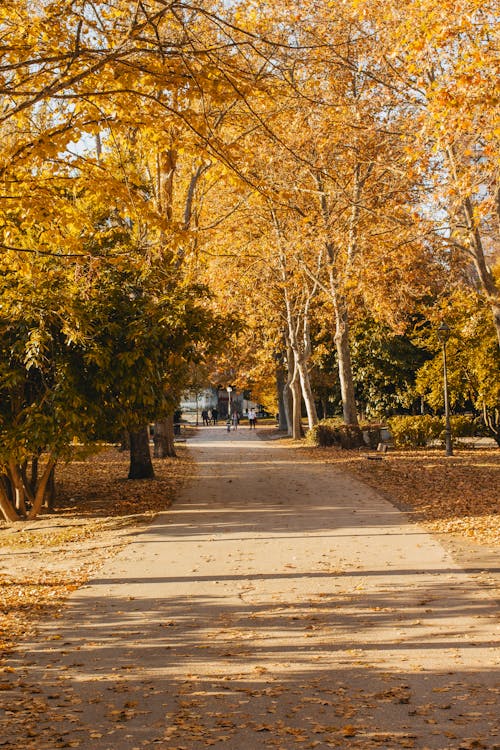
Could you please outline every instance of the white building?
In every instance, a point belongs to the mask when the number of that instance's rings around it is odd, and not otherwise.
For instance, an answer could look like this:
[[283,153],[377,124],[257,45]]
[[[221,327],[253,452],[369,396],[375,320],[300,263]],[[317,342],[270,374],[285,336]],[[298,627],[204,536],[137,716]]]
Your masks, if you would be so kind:
[[217,409],[219,419],[226,419],[229,409],[229,397],[231,400],[231,411],[237,410],[242,416],[253,402],[247,401],[243,399],[243,394],[234,390],[229,393],[227,389],[222,387],[218,388],[213,387],[199,390],[200,391],[189,391],[184,394],[180,404],[180,408],[184,419],[191,421],[198,421],[203,410]]

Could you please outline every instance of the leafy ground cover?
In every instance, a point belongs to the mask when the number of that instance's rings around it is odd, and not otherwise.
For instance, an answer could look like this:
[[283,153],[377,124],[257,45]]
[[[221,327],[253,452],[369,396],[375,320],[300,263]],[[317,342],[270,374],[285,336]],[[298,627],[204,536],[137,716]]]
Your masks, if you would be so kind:
[[125,479],[128,471],[128,454],[120,452],[115,448],[107,449],[84,460],[75,461],[60,468],[58,475],[58,499],[55,511],[31,521],[12,525],[0,524],[0,655],[9,651],[18,639],[42,617],[57,617],[68,594],[83,584],[99,566],[103,558],[118,552],[140,526],[152,520],[156,514],[168,507],[191,471],[192,463],[184,446],[178,445],[177,458],[154,461],[156,480],[130,481]]

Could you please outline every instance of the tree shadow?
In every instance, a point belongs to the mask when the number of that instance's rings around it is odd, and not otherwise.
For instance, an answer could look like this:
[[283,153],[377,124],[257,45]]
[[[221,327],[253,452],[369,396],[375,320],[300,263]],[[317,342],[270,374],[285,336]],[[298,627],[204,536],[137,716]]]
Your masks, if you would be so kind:
[[[471,600],[468,588],[452,592],[438,581],[426,588],[426,600],[416,601],[411,584],[395,598],[391,592],[312,595],[308,601],[285,596],[278,602],[262,592],[260,602],[252,600],[251,580],[244,594],[248,601],[207,592],[183,595],[169,596],[167,578],[164,597],[136,596],[110,598],[82,591],[71,600],[67,614],[56,626],[49,624],[11,660],[13,672],[6,675],[10,690],[3,686],[6,705],[16,705],[6,722],[4,747],[18,747],[20,733],[31,727],[23,748],[68,747],[79,740],[82,747],[129,749],[153,744],[166,750],[195,749],[222,742],[229,748],[293,747],[317,742],[315,747],[456,748],[497,746],[499,686],[498,645],[484,623],[492,623],[498,611],[490,600]],[[148,581],[139,580],[137,590],[147,589]],[[471,633],[471,622],[484,625]],[[27,700],[16,703],[20,690]]]

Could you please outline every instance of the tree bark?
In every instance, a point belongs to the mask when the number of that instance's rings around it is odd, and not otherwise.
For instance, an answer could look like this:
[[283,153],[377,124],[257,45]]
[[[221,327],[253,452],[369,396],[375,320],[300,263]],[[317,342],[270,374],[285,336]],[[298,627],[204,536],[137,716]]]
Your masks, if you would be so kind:
[[[9,522],[13,522],[20,521],[21,519],[8,496],[4,483],[3,477],[0,483],[0,510],[5,520]],[[9,481],[6,477],[5,481]]]
[[289,422],[287,418],[287,409],[286,400],[288,396],[288,390],[286,380],[286,373],[281,363],[278,363],[276,370],[276,383],[278,407],[278,429],[282,431],[287,431]]
[[[293,372],[289,369],[287,374],[287,378],[283,388],[283,404],[286,422],[287,435],[291,436],[293,432],[293,395],[291,389],[291,383],[293,375]],[[288,368],[293,364],[288,359]]]
[[17,465],[14,459],[10,459],[9,462],[9,470],[8,470],[13,491],[15,507],[19,516],[25,517],[27,513],[26,502],[25,503],[26,495],[26,486],[23,480],[22,467]]
[[302,357],[297,358],[297,365],[299,376],[302,394],[305,403],[308,419],[308,425],[310,430],[318,422],[318,418],[315,401],[310,381],[309,372],[307,368],[307,364],[303,361]]
[[37,488],[32,507],[28,515],[28,519],[34,519],[40,513],[43,503],[47,487],[54,467],[56,463],[55,459],[51,457],[49,459]]
[[122,452],[131,450],[130,449],[130,433],[126,431],[125,430],[122,434],[121,439],[119,450]]
[[302,438],[304,434],[301,421],[302,403],[302,395],[299,375],[294,353],[292,348],[288,345],[288,359],[291,376],[288,382],[288,387],[292,397],[291,436],[297,440]]
[[489,410],[485,404],[483,404],[483,421],[485,425],[498,445],[500,446],[500,409],[493,409]]
[[153,440],[154,444],[154,457],[157,458],[176,457],[176,454],[174,444],[174,424],[173,413],[165,418],[156,422],[154,428],[154,436]]
[[349,325],[347,309],[344,300],[336,293],[332,295],[334,304],[336,323],[335,342],[338,361],[338,367],[341,391],[343,412],[343,417],[346,424],[359,426],[355,397],[349,342]]
[[155,476],[150,453],[148,425],[145,426],[136,431],[130,431],[130,463],[128,479],[153,479]]
[[[359,426],[356,406],[350,349],[348,312],[346,300],[338,288],[339,264],[337,249],[332,241],[327,240],[325,244],[329,276],[330,292],[335,314],[336,330],[334,339],[337,353],[339,377],[341,390],[343,417],[346,424]],[[347,273],[352,273],[352,265],[357,252],[358,237],[359,203],[363,186],[371,171],[371,165],[362,180],[359,165],[356,165],[354,189],[347,252],[347,267],[343,270]],[[325,228],[329,230],[330,212],[321,174],[317,174],[316,179],[320,194],[320,202]]]
[[52,511],[55,505],[56,495],[55,468],[56,469],[55,465],[54,465],[50,474],[47,484],[44,497],[44,506],[47,510]]

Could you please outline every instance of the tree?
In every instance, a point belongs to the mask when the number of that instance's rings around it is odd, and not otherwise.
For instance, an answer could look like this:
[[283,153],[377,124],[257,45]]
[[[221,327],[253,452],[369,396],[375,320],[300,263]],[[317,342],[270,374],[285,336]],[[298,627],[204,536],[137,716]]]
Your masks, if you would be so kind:
[[495,262],[495,248],[500,236],[500,209],[498,177],[498,53],[494,29],[498,14],[496,4],[490,1],[466,0],[436,4],[428,0],[405,7],[392,2],[386,3],[382,14],[378,5],[369,0],[358,4],[358,12],[364,23],[370,23],[386,72],[386,79],[396,87],[407,112],[407,135],[408,169],[421,171],[422,213],[426,214],[430,232],[447,248],[451,265],[473,264],[468,276],[469,283],[480,290],[489,304],[500,346],[500,290],[492,269]]
[[452,409],[460,410],[473,408],[480,416],[490,435],[500,444],[500,356],[487,302],[479,293],[472,295],[468,289],[460,289],[441,303],[433,318],[434,324],[420,340],[421,346],[425,343],[434,356],[418,370],[416,381],[417,392],[423,396],[427,404],[435,411],[443,411],[443,387],[442,350],[436,334],[439,319],[445,317],[452,333],[447,345],[447,363],[450,405]]

